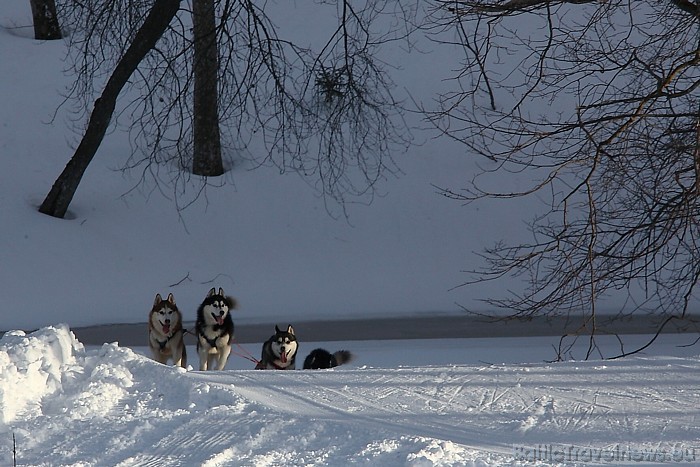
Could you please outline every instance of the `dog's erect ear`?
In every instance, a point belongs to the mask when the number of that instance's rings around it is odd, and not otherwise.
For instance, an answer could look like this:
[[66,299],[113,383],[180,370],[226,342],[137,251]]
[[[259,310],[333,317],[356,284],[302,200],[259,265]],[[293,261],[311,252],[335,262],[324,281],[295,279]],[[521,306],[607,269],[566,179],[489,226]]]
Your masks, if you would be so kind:
[[167,300],[170,304],[174,305],[175,303],[174,297],[172,293],[169,293]]
[[289,326],[288,324],[287,332],[292,335],[295,335],[294,330],[291,324]]
[[158,292],[155,297],[154,304],[154,306],[158,305],[162,300],[162,298],[160,294]]
[[223,298],[225,295],[223,290],[220,286],[219,290],[218,295],[222,296]]
[[275,331],[276,333],[280,333],[282,332],[276,324],[275,326]]
[[214,295],[216,291],[215,288],[211,288],[209,292],[208,293],[207,297],[210,297]]

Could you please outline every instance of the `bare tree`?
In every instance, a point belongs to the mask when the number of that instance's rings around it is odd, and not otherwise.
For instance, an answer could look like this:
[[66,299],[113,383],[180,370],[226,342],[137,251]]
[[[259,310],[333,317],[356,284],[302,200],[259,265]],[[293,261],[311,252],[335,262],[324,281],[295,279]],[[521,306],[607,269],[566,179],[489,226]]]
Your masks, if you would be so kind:
[[[565,315],[579,320],[580,327],[568,337],[589,336],[588,355],[596,351],[596,335],[607,333],[599,318],[603,299],[622,294],[627,301],[616,309],[617,317],[646,312],[659,314],[659,331],[672,322],[686,319],[697,304],[696,285],[700,276],[700,134],[700,7],[697,1],[469,0],[461,1],[438,1],[434,15],[435,39],[458,46],[464,53],[454,93],[442,95],[437,110],[425,109],[431,121],[447,136],[461,141],[475,153],[485,156],[482,170],[466,188],[443,187],[445,195],[463,201],[531,196],[546,200],[545,212],[533,214],[531,242],[511,245],[500,243],[484,252],[485,268],[473,270],[469,284],[511,276],[522,278],[525,286],[510,296],[485,299],[488,305],[507,311],[507,317],[527,319],[536,315]],[[523,189],[501,189],[514,186],[514,178]],[[621,348],[621,356],[631,352]]]
[[39,209],[41,213],[63,218],[86,169],[94,157],[112,118],[118,96],[147,53],[152,49],[178,11],[180,0],[156,0],[150,12],[135,34],[129,47],[120,58],[108,80],[101,95],[95,102],[86,131],[73,156],[52,187]]
[[61,39],[62,35],[58,18],[56,6],[54,0],[30,0],[30,4],[32,13],[35,35],[35,39],[40,40],[54,40]]
[[[395,11],[386,11],[391,2],[373,0],[356,9],[349,1],[317,1],[318,8],[337,8],[337,26],[328,39],[315,49],[280,36],[280,28],[275,25],[264,8],[274,9],[277,5],[249,1],[215,0],[194,2],[196,9],[183,8],[155,48],[144,60],[130,82],[116,113],[118,122],[125,122],[130,131],[133,151],[124,168],[139,171],[141,182],[149,178],[172,185],[177,200],[194,172],[213,176],[221,171],[206,161],[200,168],[192,158],[199,155],[198,141],[205,141],[205,152],[216,160],[219,128],[222,154],[229,166],[233,157],[246,157],[258,164],[276,165],[280,171],[296,171],[327,198],[343,204],[347,195],[371,197],[376,182],[397,170],[392,159],[393,152],[406,146],[410,138],[391,90],[393,86],[380,61],[373,57],[381,44],[405,37],[382,18],[393,17]],[[79,2],[64,0],[65,22],[81,32],[70,37],[72,70],[78,78],[69,94],[80,108],[86,108],[101,76],[114,67],[114,57],[120,57],[139,19],[150,6],[147,0],[116,0]],[[198,66],[215,63],[219,75],[203,79]],[[204,188],[210,183],[208,177],[193,180]]]
[[216,29],[215,4],[214,0],[193,1],[192,19],[193,23],[194,62],[193,66],[194,80],[193,105],[193,173],[197,175],[210,176],[222,175],[224,170],[221,152],[221,143],[218,110],[218,55]]

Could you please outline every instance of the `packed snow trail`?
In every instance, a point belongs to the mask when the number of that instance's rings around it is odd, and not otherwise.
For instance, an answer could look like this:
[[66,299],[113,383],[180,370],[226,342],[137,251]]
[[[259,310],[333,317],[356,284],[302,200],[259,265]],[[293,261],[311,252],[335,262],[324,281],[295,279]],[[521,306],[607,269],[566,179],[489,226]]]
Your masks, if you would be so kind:
[[[163,366],[129,349],[108,343],[98,350],[85,350],[65,325],[42,329],[31,335],[15,332],[0,339],[0,465],[13,465],[12,433],[17,439],[17,464],[25,466],[174,466],[381,465],[385,466],[476,465],[553,465],[545,460],[588,461],[628,461],[634,465],[654,464],[657,458],[619,458],[639,448],[667,455],[682,453],[685,464],[699,460],[700,406],[700,365],[696,358],[635,358],[621,361],[544,364],[465,365],[400,368],[341,367],[323,371],[275,371],[231,370],[204,373]],[[567,451],[571,459],[556,456]]]

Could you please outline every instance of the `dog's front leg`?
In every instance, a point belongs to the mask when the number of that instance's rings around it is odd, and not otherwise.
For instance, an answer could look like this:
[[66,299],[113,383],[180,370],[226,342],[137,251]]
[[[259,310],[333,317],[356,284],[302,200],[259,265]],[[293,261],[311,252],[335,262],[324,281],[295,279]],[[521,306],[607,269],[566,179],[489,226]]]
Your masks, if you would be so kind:
[[231,345],[224,345],[218,348],[218,356],[219,354],[217,369],[222,371],[226,365],[228,359],[231,351]]
[[186,366],[186,362],[183,366],[183,352],[181,351],[175,350],[173,353],[173,364],[176,366],[180,366],[184,368]]
[[201,347],[198,350],[199,357],[200,361],[200,368],[199,366],[200,371],[206,371],[208,368],[209,353],[206,351]]
[[156,359],[159,363],[167,365],[168,361],[168,356],[161,353],[160,352],[156,358]]
[[180,358],[179,365],[183,368],[187,368],[187,355],[186,348],[183,344],[181,355],[180,353]]

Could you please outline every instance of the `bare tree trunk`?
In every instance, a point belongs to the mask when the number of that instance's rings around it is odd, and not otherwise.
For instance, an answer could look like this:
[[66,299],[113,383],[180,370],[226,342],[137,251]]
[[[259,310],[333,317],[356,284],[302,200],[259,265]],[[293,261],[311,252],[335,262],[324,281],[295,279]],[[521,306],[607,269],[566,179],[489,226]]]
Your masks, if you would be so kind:
[[218,111],[218,54],[214,0],[194,0],[193,4],[194,56],[194,80],[193,155],[193,174],[207,176],[217,176],[224,173],[222,160]]
[[32,12],[35,37],[38,40],[56,40],[62,37],[55,4],[55,0],[30,0],[30,4]]
[[112,116],[120,92],[139,64],[163,34],[179,9],[180,0],[156,0],[146,19],[136,34],[133,41],[119,62],[109,79],[100,97],[96,101],[85,133],[73,156],[52,187],[39,209],[41,213],[60,218],[64,217],[85,171],[99,148]]

